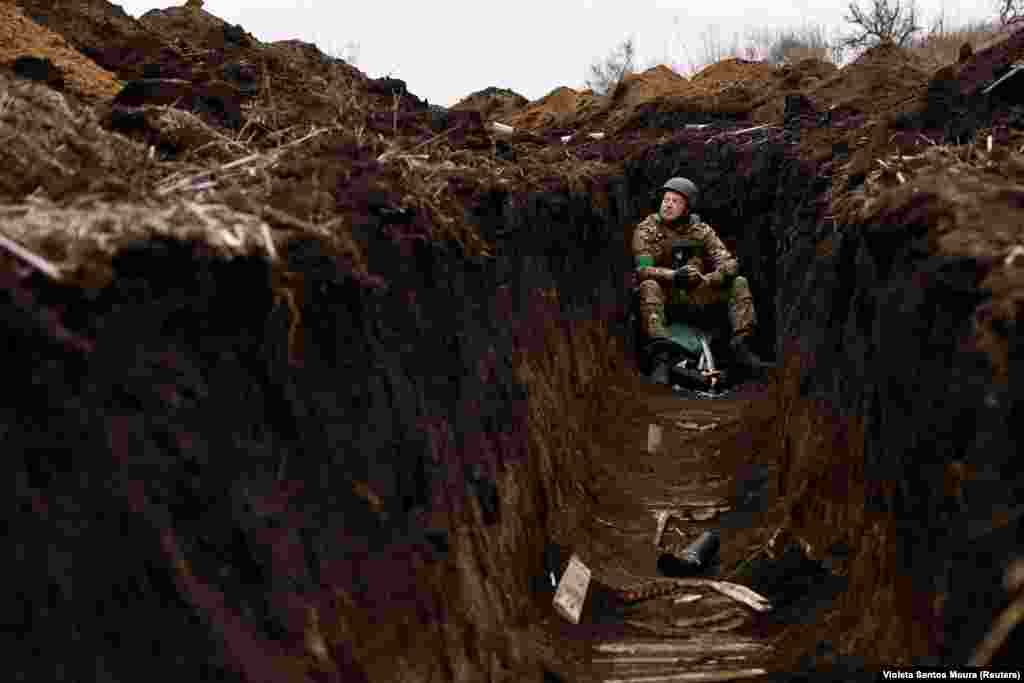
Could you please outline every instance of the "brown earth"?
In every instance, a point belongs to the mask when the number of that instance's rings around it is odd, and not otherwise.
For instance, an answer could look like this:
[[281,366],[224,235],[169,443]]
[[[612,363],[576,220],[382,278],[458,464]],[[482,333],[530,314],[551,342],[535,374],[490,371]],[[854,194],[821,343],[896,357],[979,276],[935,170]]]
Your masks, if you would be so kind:
[[16,58],[26,55],[50,59],[65,78],[67,90],[85,98],[110,98],[117,94],[121,86],[113,74],[98,66],[95,62],[69,46],[62,35],[49,30],[26,18],[21,10],[13,4],[0,3],[0,66],[10,68]]
[[462,99],[450,109],[457,110],[470,110],[479,111],[481,115],[486,121],[505,120],[529,104],[529,100],[511,90],[491,87],[480,91],[473,93]]
[[[13,542],[8,566],[31,566],[10,625],[38,648],[59,639],[82,643],[65,658],[14,663],[29,679],[52,680],[85,665],[112,679],[569,681],[604,678],[592,646],[646,640],[658,643],[730,623],[710,645],[758,650],[750,662],[780,672],[850,665],[851,676],[886,663],[962,662],[1007,600],[996,576],[1019,543],[1013,456],[1019,435],[1019,265],[1006,257],[1019,243],[1021,115],[1011,87],[982,102],[978,93],[1024,51],[1021,32],[950,70],[931,75],[896,48],[876,48],[839,72],[812,60],[781,68],[727,59],[687,82],[662,67],[632,77],[607,99],[561,87],[512,118],[536,132],[504,140],[487,135],[481,109],[433,110],[394,79],[373,79],[297,40],[267,46],[199,9],[155,10],[138,22],[103,1],[48,3],[25,0],[21,7],[134,87],[118,101],[92,108],[5,73],[0,117],[4,234],[29,252],[3,247],[2,320],[12,346],[3,372],[13,390],[0,410],[0,433],[25,457],[8,459]],[[626,250],[631,226],[651,208],[646,193],[679,172],[702,184],[701,213],[717,227],[751,275],[767,336],[784,367],[778,387],[748,387],[725,401],[696,401],[640,385],[631,373]],[[686,505],[695,492],[727,499],[719,575],[768,593],[779,609],[761,619],[718,598],[683,607],[666,597],[628,609],[621,590],[656,576],[651,502]],[[594,567],[596,581],[580,628],[551,617],[549,577],[572,550]],[[661,420],[670,434],[659,457],[644,455],[646,424]],[[125,648],[161,655],[167,671],[137,668],[121,655]],[[226,125],[227,100],[238,102],[238,126]],[[765,550],[779,527],[785,553]],[[927,553],[914,539],[944,534]],[[607,135],[558,140],[571,129]],[[1009,662],[1020,634],[996,655]],[[189,92],[172,111],[167,92]]]
[[557,128],[564,127],[573,117],[580,103],[580,93],[570,88],[563,86],[554,90],[533,104],[526,107],[521,111],[512,115],[503,122],[514,127],[529,130],[552,127]]

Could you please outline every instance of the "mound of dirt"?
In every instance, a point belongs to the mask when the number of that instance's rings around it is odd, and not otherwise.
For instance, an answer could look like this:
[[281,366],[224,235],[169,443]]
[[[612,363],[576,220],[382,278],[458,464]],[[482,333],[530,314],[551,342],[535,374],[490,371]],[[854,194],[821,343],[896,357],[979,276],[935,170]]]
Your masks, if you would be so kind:
[[[197,8],[177,7],[149,12],[137,21],[105,0],[88,0],[82,3],[52,3],[39,0],[23,0],[26,14],[61,34],[70,45],[125,81],[152,79],[170,79],[190,82],[201,88],[208,81],[222,81],[239,90],[250,133],[257,136],[302,123],[331,124],[339,119],[358,118],[373,109],[389,109],[393,107],[392,88],[374,94],[371,80],[341,60],[330,58],[308,43],[290,40],[264,46],[243,30]],[[427,110],[424,102],[405,92],[399,105],[402,112]],[[207,98],[188,98],[176,106],[183,108]],[[225,117],[237,121],[237,115]]]
[[529,100],[523,96],[511,90],[499,88],[492,86],[471,94],[461,100],[450,109],[456,111],[469,110],[478,111],[485,121],[504,120],[510,118],[529,104]]
[[773,67],[766,62],[745,60],[737,58],[728,58],[707,66],[692,77],[691,82],[706,88],[713,89],[720,84],[726,82],[761,81],[766,79],[773,73]]
[[618,110],[631,109],[642,103],[659,97],[688,91],[689,81],[665,65],[658,65],[643,72],[628,75],[622,79],[611,95],[609,105]]
[[518,129],[531,130],[554,127],[560,128],[570,125],[579,104],[580,93],[572,88],[562,86],[557,88],[539,100],[518,113],[508,118],[504,122]]
[[1021,126],[1024,115],[1024,98],[1021,94],[1024,83],[1019,70],[1014,68],[1024,57],[1024,31],[1017,30],[1002,41],[976,52],[960,64],[946,66],[936,71],[928,83],[925,92],[893,122],[901,130],[916,131],[943,141],[956,144],[969,140],[979,129],[989,127],[996,129]]
[[67,44],[64,37],[25,17],[21,9],[12,4],[0,3],[0,66],[11,67],[16,59],[27,55],[50,60],[59,72],[67,90],[85,98],[107,98],[115,96],[121,87],[113,74],[100,67]]
[[880,115],[906,102],[920,92],[930,76],[926,63],[910,51],[891,45],[880,45],[871,48],[853,62],[813,88],[807,94],[823,108],[839,109]]
[[75,104],[45,85],[19,79],[0,73],[0,84],[5,96],[0,111],[0,139],[6,140],[0,147],[0,199],[12,199],[36,192],[53,198],[70,197],[80,193],[111,192],[130,195],[145,181],[151,166],[144,148],[103,129],[91,109]]
[[50,0],[18,0],[26,15],[34,21],[63,36],[71,46],[123,80],[146,77],[189,78],[192,70],[189,61],[173,48],[158,34],[151,31],[121,8],[105,0],[82,0],[78,2],[54,2]]
[[819,111],[831,111],[834,121],[864,115],[873,117],[891,114],[907,106],[924,92],[930,73],[925,62],[907,50],[892,45],[880,45],[871,48],[854,61],[841,69],[812,65],[816,60],[805,60],[813,63],[799,65],[800,71],[784,67],[776,75],[782,79],[779,93],[752,113],[753,119],[759,122],[780,120],[784,111],[784,93],[798,89],[808,96]]
[[184,6],[161,9],[151,10],[139,17],[139,22],[152,32],[161,36],[166,42],[182,45],[200,44],[208,50],[230,46],[250,47],[258,42],[251,34],[246,33],[240,25],[230,25],[209,12]]

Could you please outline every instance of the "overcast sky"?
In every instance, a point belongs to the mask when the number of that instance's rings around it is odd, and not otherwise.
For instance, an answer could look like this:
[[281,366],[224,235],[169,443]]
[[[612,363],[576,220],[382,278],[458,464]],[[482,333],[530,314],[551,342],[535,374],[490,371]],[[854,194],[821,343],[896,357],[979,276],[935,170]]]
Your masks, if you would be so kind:
[[[418,2],[380,0],[346,3],[330,0],[205,0],[204,10],[232,24],[238,24],[264,42],[295,38],[314,43],[324,52],[342,57],[353,56],[357,67],[371,77],[388,75],[405,80],[411,93],[448,107],[470,93],[491,86],[510,88],[534,101],[561,85],[584,89],[590,63],[608,54],[623,38],[635,37],[639,68],[663,62],[687,66],[701,60],[707,36],[727,45],[756,31],[823,25],[831,31],[844,29],[845,2],[838,0],[766,0],[742,2],[738,0],[538,0]],[[945,10],[947,25],[992,17],[991,0],[959,3],[954,0],[917,0],[926,23],[930,23]],[[126,0],[120,5],[137,18],[149,10],[185,4],[163,0]]]

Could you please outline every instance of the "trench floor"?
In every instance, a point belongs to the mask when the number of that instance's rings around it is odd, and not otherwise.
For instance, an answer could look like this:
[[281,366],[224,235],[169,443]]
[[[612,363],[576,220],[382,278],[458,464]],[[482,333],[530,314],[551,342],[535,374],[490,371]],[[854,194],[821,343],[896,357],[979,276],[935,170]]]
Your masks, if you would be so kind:
[[[579,625],[552,615],[550,626],[569,648],[580,654],[585,680],[608,683],[667,683],[695,681],[767,680],[771,677],[774,629],[766,625],[766,614],[720,592],[721,585],[688,585],[665,595],[634,601],[623,593],[639,587],[671,583],[658,569],[658,559],[667,545],[682,548],[706,530],[715,528],[720,536],[719,561],[696,577],[745,585],[737,569],[762,553],[768,532],[781,521],[781,509],[773,500],[774,472],[770,466],[751,464],[759,458],[749,451],[771,443],[773,435],[749,433],[770,423],[749,420],[752,408],[771,412],[775,396],[767,386],[745,386],[726,397],[712,400],[689,398],[636,378],[633,385],[616,389],[630,393],[619,416],[609,422],[600,438],[594,478],[594,514],[589,525],[558,543],[560,567],[574,553],[593,573]],[[652,453],[647,449],[651,424],[661,426],[661,445]],[[659,513],[670,515],[656,547]]]

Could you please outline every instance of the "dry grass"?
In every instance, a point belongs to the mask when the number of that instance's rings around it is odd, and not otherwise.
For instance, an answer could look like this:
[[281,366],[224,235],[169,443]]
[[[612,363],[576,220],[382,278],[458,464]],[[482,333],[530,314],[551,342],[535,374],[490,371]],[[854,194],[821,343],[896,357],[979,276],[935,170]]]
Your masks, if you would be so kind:
[[924,35],[912,40],[908,48],[934,70],[947,65],[957,63],[961,47],[967,42],[975,52],[1004,39],[1012,33],[1012,29],[1000,26],[995,22],[975,22],[954,28],[946,28],[944,21],[939,21]]
[[[794,63],[807,58],[819,59],[843,67],[864,51],[843,47],[839,28],[828,31],[822,25],[806,25],[798,28],[770,29],[750,29],[743,39],[736,32],[730,40],[723,40],[715,27],[709,27],[700,36],[699,49],[684,48],[685,60],[662,59],[661,63],[668,64],[679,74],[690,77],[709,65],[731,58],[768,62],[773,64]],[[999,25],[998,21],[975,21],[959,27],[950,27],[944,19],[939,19],[924,33],[910,41],[908,49],[933,69],[957,62],[962,44],[969,43],[976,52],[1007,38],[1016,28]]]

